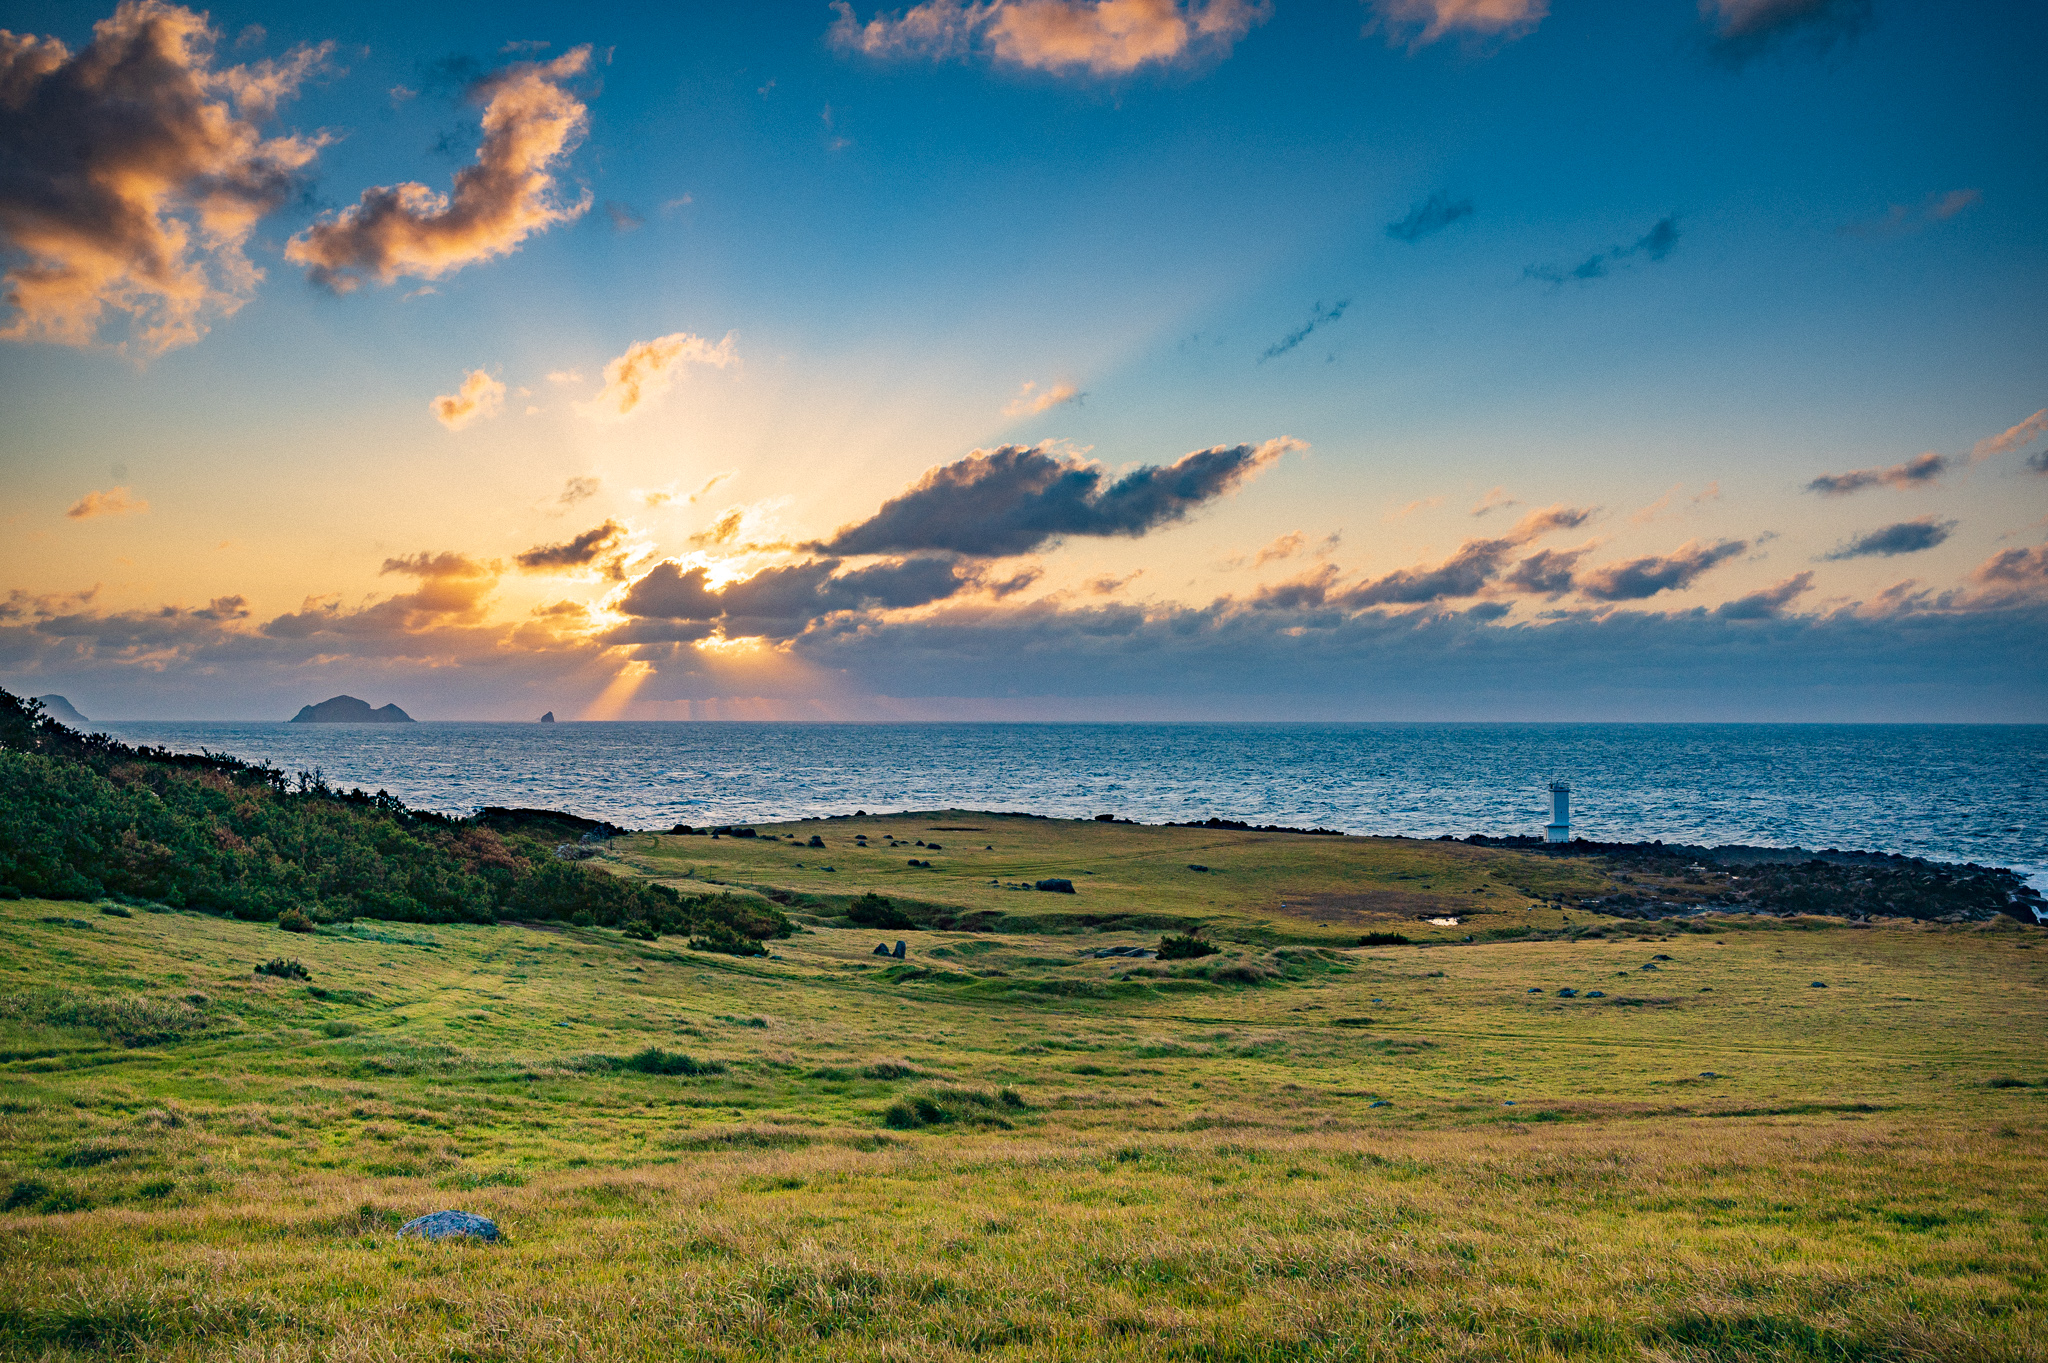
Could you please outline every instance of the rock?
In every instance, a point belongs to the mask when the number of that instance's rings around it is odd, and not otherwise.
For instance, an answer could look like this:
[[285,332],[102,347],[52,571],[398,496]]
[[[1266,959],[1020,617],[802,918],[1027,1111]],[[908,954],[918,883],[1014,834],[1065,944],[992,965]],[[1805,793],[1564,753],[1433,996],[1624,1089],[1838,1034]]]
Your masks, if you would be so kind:
[[413,718],[394,703],[374,709],[365,701],[346,695],[340,695],[317,704],[304,706],[290,722],[297,723],[413,723]]
[[1190,863],[1186,866],[1190,871],[1206,873],[1210,869],[1207,865]]
[[557,722],[554,713],[550,710],[542,715],[539,720],[538,723],[552,724]]
[[501,1238],[495,1222],[472,1213],[451,1209],[424,1215],[406,1223],[397,1232],[402,1237],[417,1237],[432,1240],[455,1238],[471,1238],[493,1243]]
[[1578,996],[1578,990],[1571,988],[1565,988],[1557,991],[1557,996],[1564,998],[1573,998]]
[[1699,1077],[1705,1079],[1715,1079],[1719,1077],[1717,1073],[1709,1071],[1700,1073]]
[[1660,968],[1652,963],[1645,963],[1639,969],[1643,971],[1656,971]]
[[878,943],[871,954],[879,956],[887,957],[891,955],[890,949],[886,943]]
[[1587,993],[1584,997],[1591,998],[1601,998],[1605,997],[1604,991],[1592,990]]
[[1651,959],[1654,961],[1669,961],[1673,959],[1668,954],[1655,954]]
[[1536,987],[1531,987],[1526,992],[1530,994],[1540,994],[1542,990]]
[[904,959],[907,955],[907,945],[903,940],[896,941],[892,956],[899,960]]
[[825,848],[825,843],[821,836],[816,835],[812,835],[809,840],[807,845],[812,848]]
[[568,860],[583,860],[597,855],[597,849],[591,846],[565,843],[555,847],[554,855],[557,859]]
[[1388,1100],[1380,1099],[1369,1104],[1370,1108],[1390,1107],[1393,1104]]
[[1830,987],[1824,982],[1816,980],[1812,982],[1810,987],[1815,988],[1825,988]]
[[1076,893],[1071,880],[1063,878],[1048,878],[1035,881],[1034,889],[1041,891],[1068,894]]

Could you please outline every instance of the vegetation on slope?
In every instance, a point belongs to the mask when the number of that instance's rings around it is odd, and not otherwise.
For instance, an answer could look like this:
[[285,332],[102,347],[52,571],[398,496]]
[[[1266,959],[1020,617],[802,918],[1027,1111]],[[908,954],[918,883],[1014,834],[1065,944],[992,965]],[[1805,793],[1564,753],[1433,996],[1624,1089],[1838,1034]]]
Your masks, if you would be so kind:
[[730,894],[691,896],[558,856],[564,820],[542,813],[496,810],[468,820],[410,808],[388,794],[336,790],[316,773],[286,773],[224,756],[132,747],[104,735],[79,733],[41,715],[41,704],[0,690],[0,896],[90,900],[104,897],[296,925],[370,918],[419,922],[492,922],[500,919],[553,920],[632,927],[638,935],[696,934],[726,952],[756,950],[758,941],[790,932],[788,920],[770,905]]

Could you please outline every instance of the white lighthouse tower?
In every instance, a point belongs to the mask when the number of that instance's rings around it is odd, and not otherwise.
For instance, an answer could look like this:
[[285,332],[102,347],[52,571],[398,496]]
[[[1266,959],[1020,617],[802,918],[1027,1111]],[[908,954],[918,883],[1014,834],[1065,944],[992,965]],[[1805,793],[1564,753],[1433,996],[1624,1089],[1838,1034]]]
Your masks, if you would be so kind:
[[1551,843],[1565,843],[1571,840],[1569,809],[1570,785],[1563,782],[1552,782],[1550,788],[1553,804],[1551,821],[1545,828],[1545,841]]

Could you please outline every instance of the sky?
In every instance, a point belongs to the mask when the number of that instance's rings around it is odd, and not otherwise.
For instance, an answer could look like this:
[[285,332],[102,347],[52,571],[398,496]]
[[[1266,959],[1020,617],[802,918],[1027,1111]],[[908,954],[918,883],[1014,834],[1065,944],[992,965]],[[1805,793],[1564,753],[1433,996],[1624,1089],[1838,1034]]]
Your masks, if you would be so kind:
[[0,54],[0,687],[66,697],[93,719],[273,719],[340,692],[432,719],[675,719],[2048,721],[2048,113],[2037,76],[2048,11],[2024,0],[999,0],[721,6],[16,4]]

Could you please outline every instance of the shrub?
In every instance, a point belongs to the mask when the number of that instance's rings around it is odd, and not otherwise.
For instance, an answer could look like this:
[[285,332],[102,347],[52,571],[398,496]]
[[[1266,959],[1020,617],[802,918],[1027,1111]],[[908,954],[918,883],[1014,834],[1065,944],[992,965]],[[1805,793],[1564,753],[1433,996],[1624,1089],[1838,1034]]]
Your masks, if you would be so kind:
[[903,930],[915,927],[914,921],[895,907],[889,898],[868,891],[854,899],[848,908],[848,917],[857,926],[886,930]]
[[1160,960],[1194,959],[1217,954],[1219,948],[1193,935],[1168,935],[1161,938],[1157,954]]
[[748,957],[764,956],[768,953],[758,940],[741,935],[723,923],[712,923],[699,935],[691,938],[687,944],[694,951]]
[[296,959],[274,958],[254,968],[254,973],[282,979],[311,980],[310,972]]
[[302,909],[295,907],[288,907],[281,912],[278,918],[278,926],[285,931],[295,933],[311,933],[316,930],[314,922]]
[[1384,932],[1370,932],[1360,936],[1359,944],[1365,946],[1384,946],[1407,945],[1410,940],[1404,934]]
[[102,915],[123,918],[131,918],[132,914],[129,909],[121,905],[113,903],[106,903],[99,906],[99,911]]
[[991,1090],[942,1087],[911,1094],[892,1102],[883,1112],[883,1124],[891,1128],[902,1130],[964,1122],[1008,1128],[1010,1124],[999,1113],[1027,1110],[1030,1104],[1012,1089]]

